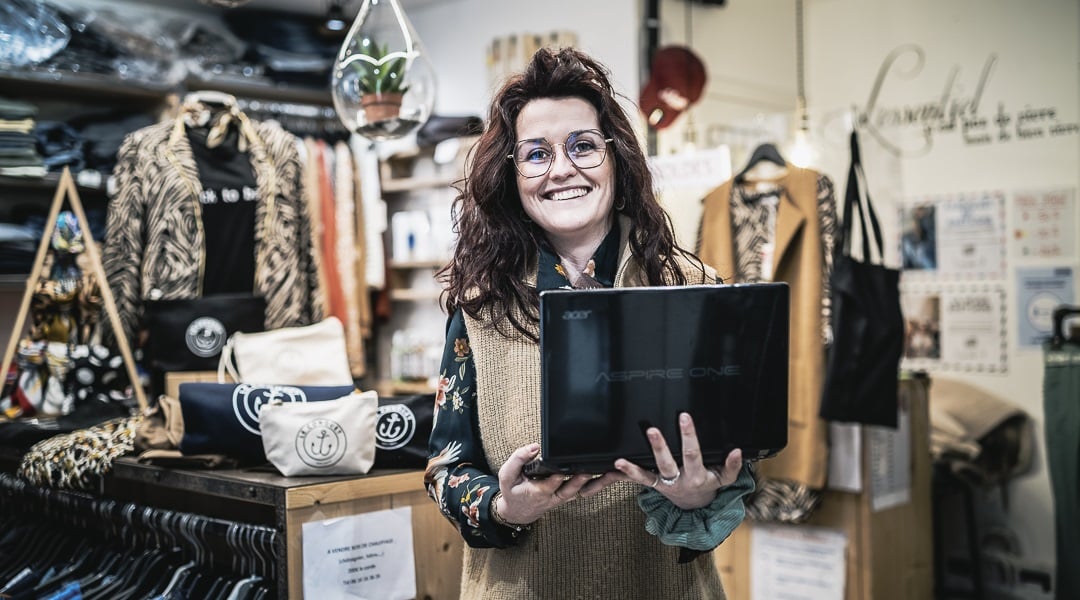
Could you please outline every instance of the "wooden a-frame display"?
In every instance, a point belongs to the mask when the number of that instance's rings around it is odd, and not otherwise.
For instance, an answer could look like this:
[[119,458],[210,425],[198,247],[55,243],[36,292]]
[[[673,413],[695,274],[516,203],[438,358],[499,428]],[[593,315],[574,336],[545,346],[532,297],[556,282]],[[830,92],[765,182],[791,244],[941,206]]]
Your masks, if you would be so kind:
[[140,409],[145,410],[148,406],[145,393],[140,382],[131,350],[123,330],[113,294],[106,278],[100,252],[91,232],[74,180],[69,169],[65,167],[56,190],[31,272],[28,277],[22,300],[3,359],[3,369],[8,369],[22,334],[34,291],[41,276],[53,232],[62,206],[66,197],[77,219],[82,232],[91,271],[98,283],[106,312],[112,326],[132,387]]

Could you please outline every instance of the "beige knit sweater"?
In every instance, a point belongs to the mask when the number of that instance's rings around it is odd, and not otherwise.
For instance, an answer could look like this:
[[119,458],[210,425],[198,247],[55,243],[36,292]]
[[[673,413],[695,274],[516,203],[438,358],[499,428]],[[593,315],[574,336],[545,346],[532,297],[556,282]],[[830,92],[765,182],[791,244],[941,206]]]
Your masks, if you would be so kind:
[[[705,554],[686,564],[677,564],[679,548],[665,545],[645,531],[645,515],[635,501],[641,486],[631,483],[617,483],[591,498],[574,501],[556,508],[536,522],[516,546],[503,549],[465,548],[461,598],[491,600],[606,598],[615,599],[725,599],[712,554]],[[477,410],[484,450],[490,467],[496,472],[516,448],[540,440],[540,400],[539,345],[522,336],[510,340],[495,332],[490,323],[466,317],[478,380]],[[624,243],[616,286],[644,286],[644,275],[629,258],[628,246]],[[716,274],[708,267],[705,273],[686,261],[682,265],[690,283],[713,283]]]

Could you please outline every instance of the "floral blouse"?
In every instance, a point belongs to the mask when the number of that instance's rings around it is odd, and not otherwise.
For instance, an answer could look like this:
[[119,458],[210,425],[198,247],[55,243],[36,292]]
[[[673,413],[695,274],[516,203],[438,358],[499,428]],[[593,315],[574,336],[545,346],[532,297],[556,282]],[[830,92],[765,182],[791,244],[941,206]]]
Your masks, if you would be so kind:
[[[490,502],[499,489],[498,478],[487,463],[479,433],[479,420],[475,410],[477,394],[476,372],[463,314],[458,309],[449,320],[436,400],[425,481],[428,493],[436,502],[445,516],[461,531],[466,542],[473,547],[504,547],[515,544],[520,533],[518,529],[497,524],[490,516]],[[744,512],[742,498],[755,488],[750,466],[745,466],[735,482],[723,489],[710,506],[693,511],[681,511],[655,490],[645,489],[637,502],[647,516],[646,529],[668,544],[682,547],[680,562],[686,562],[701,552],[714,548],[742,521]],[[605,238],[584,270],[585,284],[591,287],[612,287],[617,273],[620,235],[617,222]],[[538,260],[537,291],[571,287],[566,271],[559,263],[559,257],[550,248],[541,248]]]
[[[491,501],[498,489],[498,479],[487,463],[479,433],[479,421],[475,411],[476,389],[476,373],[464,318],[459,308],[449,319],[429,447],[430,458],[426,476],[428,493],[437,502],[445,516],[460,529],[468,545],[475,547],[504,547],[514,543],[519,532],[512,528],[498,525],[490,519],[488,510],[480,510],[482,503]],[[619,228],[617,222],[603,241],[585,270],[585,274],[604,287],[613,287],[618,265]],[[559,257],[552,249],[541,247],[538,260],[537,291],[571,287],[566,271],[559,263]]]

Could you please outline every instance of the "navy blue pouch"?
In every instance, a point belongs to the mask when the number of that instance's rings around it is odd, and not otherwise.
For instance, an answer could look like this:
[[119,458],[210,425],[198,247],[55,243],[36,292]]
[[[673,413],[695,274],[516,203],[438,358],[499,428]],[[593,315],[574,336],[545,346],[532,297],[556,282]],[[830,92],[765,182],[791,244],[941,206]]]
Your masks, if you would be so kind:
[[184,423],[184,433],[178,449],[185,455],[208,454],[222,454],[242,460],[266,462],[259,425],[259,412],[263,406],[271,402],[310,402],[336,399],[351,394],[353,386],[304,386],[201,383],[184,383],[179,385],[179,400]]

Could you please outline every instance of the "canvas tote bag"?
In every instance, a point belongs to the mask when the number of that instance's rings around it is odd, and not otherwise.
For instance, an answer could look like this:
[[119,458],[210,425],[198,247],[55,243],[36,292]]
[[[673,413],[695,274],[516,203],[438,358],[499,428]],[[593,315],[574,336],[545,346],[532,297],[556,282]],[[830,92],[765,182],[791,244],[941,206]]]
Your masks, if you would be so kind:
[[343,326],[337,318],[329,317],[318,323],[307,326],[283,328],[257,333],[236,333],[231,336],[222,351],[218,367],[218,382],[224,384],[226,371],[237,383],[322,386],[353,385],[353,378],[349,367]]
[[263,445],[267,459],[285,476],[336,475],[353,475],[366,474],[374,463],[376,448],[376,421],[378,398],[375,391],[360,392],[355,391],[347,396],[323,402],[305,403],[289,403],[273,402],[263,407],[259,414]]
[[[857,135],[853,130],[851,137],[851,161],[846,188],[841,239],[836,245],[831,279],[831,295],[833,342],[828,353],[820,416],[827,420],[897,427],[898,364],[903,351],[904,325],[899,296],[899,270],[884,267],[882,233],[870,198],[862,166]],[[851,257],[855,209],[859,217],[862,240],[862,259]],[[873,233],[873,249],[867,224],[867,213]],[[860,194],[860,179],[866,194]],[[881,263],[875,263],[873,250]]]

